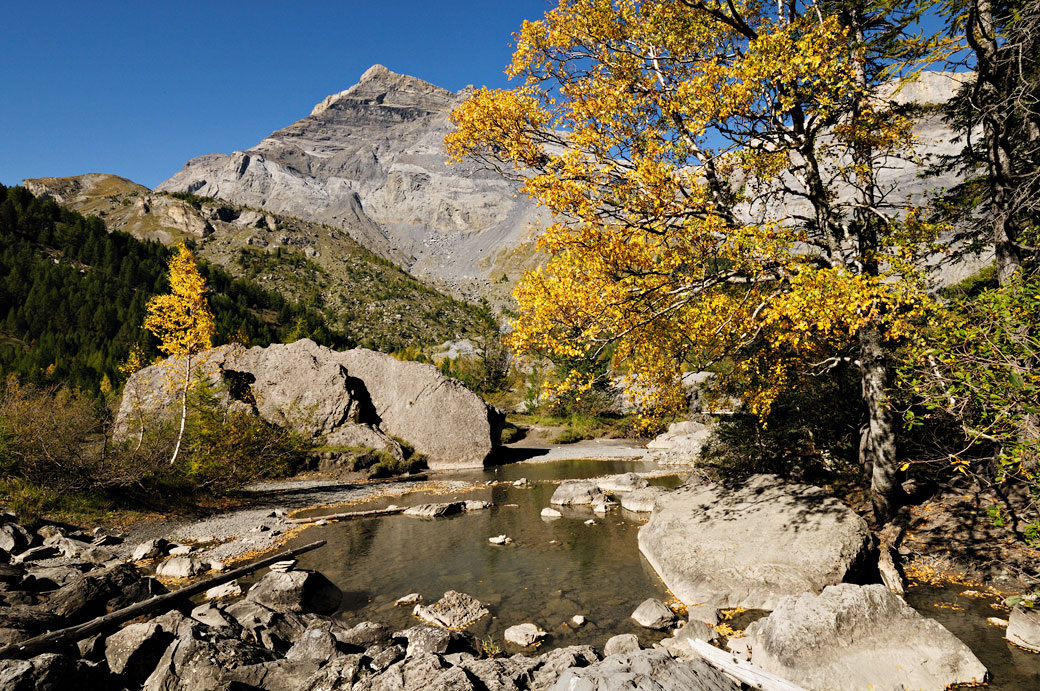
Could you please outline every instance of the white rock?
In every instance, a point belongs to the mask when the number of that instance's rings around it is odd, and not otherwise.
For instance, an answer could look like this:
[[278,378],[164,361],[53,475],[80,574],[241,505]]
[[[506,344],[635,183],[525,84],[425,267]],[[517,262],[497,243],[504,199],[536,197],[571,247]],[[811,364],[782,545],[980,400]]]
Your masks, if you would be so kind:
[[424,600],[419,593],[411,593],[395,600],[395,606],[406,606],[410,607],[420,603]]
[[168,549],[167,554],[174,557],[181,556],[186,556],[192,553],[193,549],[190,545],[178,544],[174,544]]
[[269,570],[276,572],[287,572],[291,570],[295,567],[297,560],[293,559],[289,559],[287,560],[279,561],[274,563],[269,566]]
[[183,556],[174,556],[159,564],[156,570],[156,576],[170,578],[190,578],[202,573],[205,569],[202,563],[194,559]]
[[544,518],[558,518],[562,517],[562,513],[559,511],[550,507],[545,507],[547,508],[543,508],[540,515]]
[[586,618],[582,615],[575,615],[571,618],[570,622],[573,627],[579,628],[583,626],[586,622]]
[[238,584],[236,580],[216,586],[205,591],[204,596],[207,600],[236,597],[242,594],[242,589]]
[[592,526],[597,525],[597,522],[593,519],[589,519],[585,521],[584,522],[585,525]]
[[526,647],[532,645],[542,638],[544,638],[547,634],[532,623],[525,623],[507,628],[504,633],[504,637],[506,641],[517,645]]
[[512,539],[507,536],[503,534],[501,535],[489,538],[489,542],[496,545],[501,545],[508,544],[512,543]]

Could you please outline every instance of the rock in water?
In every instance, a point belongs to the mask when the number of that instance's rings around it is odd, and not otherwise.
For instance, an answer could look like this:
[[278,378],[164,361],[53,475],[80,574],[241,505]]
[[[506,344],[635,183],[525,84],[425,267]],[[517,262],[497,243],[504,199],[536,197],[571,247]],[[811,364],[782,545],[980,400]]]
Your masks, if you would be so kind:
[[453,629],[462,629],[489,614],[488,610],[476,599],[466,594],[451,590],[445,593],[441,599],[429,606],[419,604],[412,610],[415,616],[431,624]]
[[523,647],[531,646],[549,634],[542,631],[533,623],[524,623],[507,628],[504,633],[504,637],[506,641]]
[[939,691],[952,684],[981,683],[988,672],[968,647],[937,622],[922,616],[881,584],[864,586],[841,584],[825,588],[820,595],[807,594],[784,598],[768,618],[762,620],[751,635],[752,663],[809,690],[848,691],[870,688]]
[[607,500],[605,496],[592,481],[582,480],[563,481],[554,492],[550,500],[550,504],[561,505],[587,505]]
[[1022,647],[1035,651],[1040,652],[1040,610],[1025,607],[1020,604],[1013,608],[1007,625],[1006,638],[1010,641]]
[[684,488],[659,496],[651,520],[638,531],[638,547],[676,598],[689,605],[707,603],[716,608],[740,606],[751,609],[773,609],[782,597],[805,592],[819,593],[824,586],[842,582],[869,548],[869,535],[866,523],[846,506],[817,487],[786,482],[773,475],[759,475],[731,488],[716,484]]
[[426,518],[434,518],[457,514],[464,510],[464,502],[450,502],[448,503],[440,503],[422,504],[410,507],[402,513],[407,516]]
[[600,490],[609,494],[617,493],[621,494],[644,488],[648,486],[648,481],[634,472],[605,477],[595,480],[595,484]]

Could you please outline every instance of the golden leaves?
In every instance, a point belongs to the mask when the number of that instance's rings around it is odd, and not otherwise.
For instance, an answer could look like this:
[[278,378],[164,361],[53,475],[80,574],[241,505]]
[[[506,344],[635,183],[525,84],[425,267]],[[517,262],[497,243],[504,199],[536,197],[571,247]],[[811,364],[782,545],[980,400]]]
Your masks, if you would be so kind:
[[171,258],[169,278],[171,289],[171,294],[154,296],[148,303],[144,326],[160,340],[159,349],[168,355],[191,355],[211,347],[215,326],[214,318],[207,303],[205,280],[198,271],[193,253],[183,243],[178,246],[176,254]]

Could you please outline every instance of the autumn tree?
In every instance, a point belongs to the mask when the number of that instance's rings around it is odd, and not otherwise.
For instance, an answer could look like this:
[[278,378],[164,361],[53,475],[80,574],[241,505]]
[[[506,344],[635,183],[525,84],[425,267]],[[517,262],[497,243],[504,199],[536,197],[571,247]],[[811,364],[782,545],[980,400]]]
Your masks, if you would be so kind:
[[182,242],[170,261],[169,272],[170,293],[153,297],[148,303],[144,326],[160,340],[159,349],[171,357],[170,363],[171,383],[180,395],[182,412],[177,442],[170,460],[171,465],[175,463],[181,446],[187,417],[187,397],[193,381],[193,363],[196,355],[211,347],[215,328],[214,318],[206,298],[206,282],[199,272],[193,253]]
[[[629,371],[645,403],[678,410],[683,398],[678,384],[682,369],[733,360],[732,378],[744,381],[746,407],[762,416],[796,373],[842,365],[858,368],[866,412],[860,448],[879,522],[890,518],[901,499],[895,443],[896,419],[887,399],[889,350],[922,316],[929,301],[918,261],[933,247],[939,229],[909,204],[886,171],[896,160],[913,157],[912,123],[890,99],[893,91],[936,47],[910,33],[918,9],[906,3],[869,2],[764,4],[745,0],[563,0],[540,21],[524,23],[508,73],[521,84],[511,90],[481,90],[452,113],[456,129],[445,142],[453,158],[472,157],[522,182],[524,191],[556,215],[537,241],[549,258],[544,266],[525,275],[514,293],[521,309],[510,340],[517,350],[556,358],[611,359],[614,367]],[[592,383],[576,370],[562,387],[587,388]]]

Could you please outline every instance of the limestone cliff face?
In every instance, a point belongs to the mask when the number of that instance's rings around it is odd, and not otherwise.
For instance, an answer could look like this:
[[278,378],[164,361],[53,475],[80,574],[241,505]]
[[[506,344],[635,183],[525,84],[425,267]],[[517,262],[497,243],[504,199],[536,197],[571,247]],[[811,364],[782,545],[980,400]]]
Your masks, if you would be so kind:
[[496,252],[527,240],[527,226],[541,214],[535,205],[518,193],[515,185],[472,164],[447,165],[442,142],[450,128],[449,113],[467,94],[466,90],[456,94],[413,77],[396,74],[377,64],[364,73],[357,84],[318,103],[309,116],[276,132],[246,151],[201,156],[188,162],[181,171],[157,187],[157,191],[181,191],[210,196],[341,227],[371,250],[407,266],[414,273],[448,280],[485,278]]

